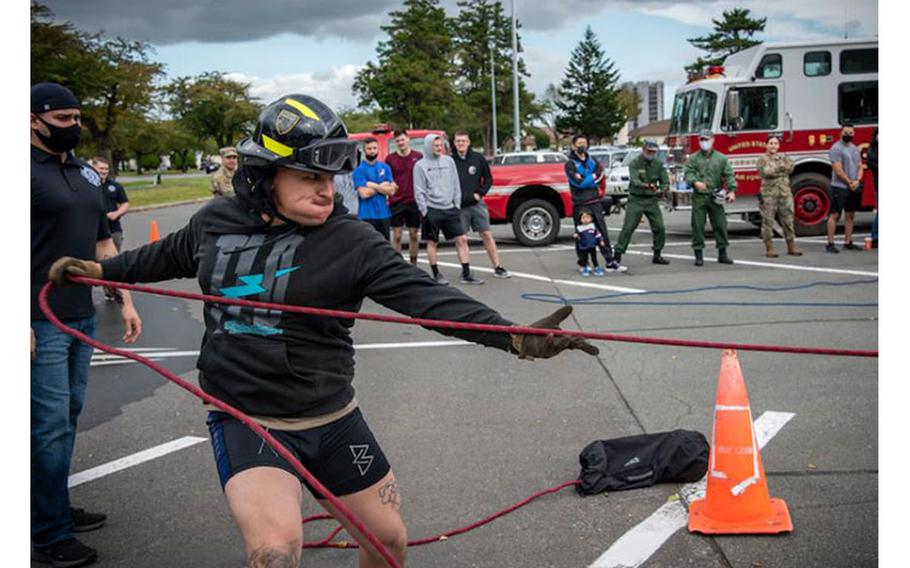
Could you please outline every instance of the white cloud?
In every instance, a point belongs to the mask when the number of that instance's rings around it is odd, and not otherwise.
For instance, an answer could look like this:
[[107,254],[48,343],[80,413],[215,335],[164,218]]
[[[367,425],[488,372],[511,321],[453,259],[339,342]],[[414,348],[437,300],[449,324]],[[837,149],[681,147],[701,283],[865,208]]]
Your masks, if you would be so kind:
[[356,74],[363,66],[350,64],[337,67],[325,72],[310,72],[278,75],[267,78],[245,75],[241,73],[231,73],[227,76],[234,80],[250,83],[250,90],[251,94],[267,104],[285,95],[294,93],[311,95],[325,103],[335,110],[345,107],[356,106],[356,102],[351,90]]

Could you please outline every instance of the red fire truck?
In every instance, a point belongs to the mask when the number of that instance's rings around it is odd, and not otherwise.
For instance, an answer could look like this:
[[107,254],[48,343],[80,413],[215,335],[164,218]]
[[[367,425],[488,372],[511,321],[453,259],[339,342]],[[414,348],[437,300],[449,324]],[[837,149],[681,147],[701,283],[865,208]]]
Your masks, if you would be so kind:
[[[688,196],[682,172],[685,156],[698,150],[698,132],[705,128],[715,134],[714,148],[728,157],[738,183],[737,201],[728,205],[728,214],[739,214],[746,220],[760,224],[757,196],[760,184],[756,161],[764,152],[768,134],[774,132],[782,134],[781,150],[793,158],[797,165],[791,177],[797,234],[823,234],[830,206],[829,185],[832,167],[827,152],[838,138],[842,124],[850,123],[856,126],[855,144],[865,153],[878,120],[878,39],[844,40],[761,44],[729,56],[722,66],[708,68],[705,76],[695,78],[678,90],[675,96],[668,142],[673,158],[677,202],[685,202]],[[864,177],[863,207],[870,209],[876,204],[871,173],[866,170]]]
[[[564,171],[564,162],[492,166],[493,186],[483,200],[489,209],[491,222],[495,224],[511,223],[516,240],[527,246],[543,246],[556,241],[560,228],[560,219],[573,215],[568,183]],[[371,133],[350,133],[349,138],[360,141],[368,137],[375,137],[379,144],[379,159],[384,160],[387,155],[396,149],[392,132],[388,125],[377,125]],[[433,133],[445,136],[444,132],[436,130],[408,129],[412,149],[425,153],[424,138],[427,134]],[[602,181],[601,190],[602,195],[605,187]]]

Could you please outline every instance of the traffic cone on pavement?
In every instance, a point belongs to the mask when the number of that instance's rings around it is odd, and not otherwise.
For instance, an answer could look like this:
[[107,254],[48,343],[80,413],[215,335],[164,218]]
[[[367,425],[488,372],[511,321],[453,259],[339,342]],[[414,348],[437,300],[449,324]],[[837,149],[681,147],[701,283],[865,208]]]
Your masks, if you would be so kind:
[[158,241],[160,237],[159,231],[156,220],[152,220],[150,226],[149,241],[150,243]]
[[707,534],[769,534],[793,531],[793,526],[786,504],[783,500],[770,498],[743,377],[735,350],[726,350],[723,354],[718,386],[705,498],[691,503],[689,509],[689,531]]

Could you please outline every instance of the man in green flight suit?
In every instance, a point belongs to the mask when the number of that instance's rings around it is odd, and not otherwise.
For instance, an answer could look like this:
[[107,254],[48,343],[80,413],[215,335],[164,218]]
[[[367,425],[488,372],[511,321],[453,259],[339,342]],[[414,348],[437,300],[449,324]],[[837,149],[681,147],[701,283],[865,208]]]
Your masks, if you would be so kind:
[[688,156],[684,170],[686,183],[693,188],[691,217],[692,233],[692,245],[695,255],[695,266],[703,266],[704,232],[706,218],[710,219],[718,250],[718,262],[724,264],[733,264],[733,260],[727,254],[728,241],[724,203],[734,201],[737,187],[733,171],[725,156],[713,149],[713,133],[704,129],[699,136],[700,150]]
[[655,142],[649,141],[644,143],[643,152],[629,163],[629,196],[623,226],[613,256],[618,262],[630,243],[633,232],[640,222],[643,215],[647,217],[653,234],[653,254],[652,263],[665,265],[670,263],[660,255],[665,243],[665,230],[661,211],[658,202],[659,195],[669,190],[669,178],[663,163],[656,156],[659,147]]

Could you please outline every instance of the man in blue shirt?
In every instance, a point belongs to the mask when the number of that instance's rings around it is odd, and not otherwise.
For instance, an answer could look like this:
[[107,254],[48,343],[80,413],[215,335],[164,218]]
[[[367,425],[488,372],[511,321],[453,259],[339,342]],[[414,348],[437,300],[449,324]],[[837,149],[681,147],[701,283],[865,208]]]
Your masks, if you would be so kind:
[[391,168],[385,163],[378,160],[378,141],[374,138],[367,138],[364,142],[364,159],[353,172],[353,181],[359,197],[359,218],[370,224],[389,241],[390,235],[391,212],[386,199],[395,193],[398,187],[393,180]]

